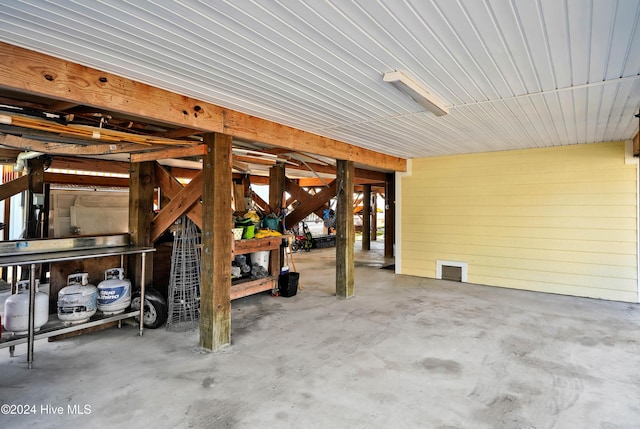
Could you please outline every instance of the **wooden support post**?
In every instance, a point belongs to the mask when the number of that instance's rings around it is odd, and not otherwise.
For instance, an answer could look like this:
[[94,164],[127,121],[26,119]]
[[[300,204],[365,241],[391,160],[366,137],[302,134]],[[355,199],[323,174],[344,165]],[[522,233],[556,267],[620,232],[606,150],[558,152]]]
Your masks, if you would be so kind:
[[42,234],[43,238],[49,238],[49,226],[50,214],[51,200],[50,196],[51,184],[45,182],[44,187],[44,208],[42,230]]
[[[130,163],[129,196],[129,226],[131,245],[136,246],[151,246],[150,231],[153,214],[154,182],[154,162],[148,161],[149,162]],[[135,286],[139,288],[142,277],[142,260],[141,255],[131,255],[129,258],[129,266],[128,273],[129,277]],[[152,258],[148,258],[145,262],[145,288],[150,287],[153,279],[153,267]]]
[[[282,214],[282,210],[284,207],[285,183],[286,179],[285,172],[285,168],[283,164],[279,164],[270,168],[269,201],[269,205],[272,211],[280,215]],[[278,254],[278,261],[283,261],[284,259],[284,250],[281,246],[278,251],[272,252],[272,254]],[[276,271],[274,266],[271,272],[274,275],[279,274],[282,266],[279,264]],[[282,233],[282,228],[278,230]],[[284,220],[282,220],[282,224],[284,224]]]
[[280,164],[270,168],[269,173],[269,205],[272,211],[276,211],[283,208],[283,198],[285,190],[285,166]]
[[4,225],[3,234],[3,240],[6,240],[5,241],[10,239],[10,225],[11,203],[11,198],[7,198],[4,202],[4,212],[3,221]]
[[[10,229],[11,197],[9,197],[4,200],[4,210],[3,221],[4,225],[3,234],[3,240],[10,240]],[[8,279],[8,272],[9,268],[5,266],[2,270],[2,279],[6,282]]]
[[354,250],[355,232],[353,208],[354,176],[354,165],[353,161],[337,160],[337,176],[336,181],[338,185],[337,190],[336,227],[336,296],[343,298],[350,298],[354,296]]
[[254,206],[251,204],[252,200],[251,177],[249,174],[245,174],[242,179],[243,189],[243,199],[242,203],[243,207],[243,210],[249,210]]
[[385,249],[385,258],[394,258],[395,228],[395,173],[388,173],[385,190],[385,231],[384,235],[385,241],[384,245]]
[[371,228],[370,235],[371,241],[377,241],[377,213],[378,207],[377,203],[378,197],[378,192],[374,191],[372,200],[371,221]]
[[231,276],[232,238],[231,187],[232,183],[231,150],[232,136],[215,133],[207,133],[202,137],[208,148],[203,160],[203,183],[202,192],[203,214],[200,321],[200,346],[205,349],[216,351],[230,344],[231,340]]
[[363,207],[362,218],[363,222],[362,225],[362,250],[370,250],[371,224],[371,185],[365,184],[363,187]]
[[[27,194],[27,200],[25,205],[27,212],[27,223],[26,228],[27,234],[26,238],[42,238],[42,218],[44,207],[44,164],[41,158],[28,160],[29,174],[29,191]],[[42,204],[36,205],[34,200],[37,196]]]

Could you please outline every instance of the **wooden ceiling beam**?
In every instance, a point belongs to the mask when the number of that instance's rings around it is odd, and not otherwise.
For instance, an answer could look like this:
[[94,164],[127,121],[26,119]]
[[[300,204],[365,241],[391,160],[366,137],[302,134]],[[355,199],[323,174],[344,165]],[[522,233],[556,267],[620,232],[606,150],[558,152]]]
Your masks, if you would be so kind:
[[[320,179],[316,178],[299,178],[299,185],[305,187],[320,187],[327,186]],[[384,186],[384,181],[380,182],[379,180],[370,180],[357,178],[354,182],[358,185],[363,185],[367,184]]]
[[264,158],[249,156],[237,155],[233,155],[233,159],[250,164],[253,163],[253,164],[268,165],[272,166],[276,164],[276,160],[274,159]]
[[190,180],[194,178],[200,171],[199,169],[192,169],[180,167],[165,166],[171,173],[173,177],[182,179],[186,179]]
[[130,158],[132,163],[133,162],[154,161],[164,159],[169,159],[193,157],[203,156],[206,152],[206,145],[198,145],[198,146],[174,148],[142,153],[132,154]]
[[48,105],[47,109],[57,112],[63,112],[72,108],[78,106],[78,103],[72,102],[59,101]]
[[0,43],[0,88],[52,98],[57,100],[89,106],[165,123],[174,126],[219,133],[303,152],[315,153],[337,159],[348,160],[392,171],[406,171],[406,159],[384,154],[304,131],[168,91],[40,53],[5,43]]
[[17,155],[22,151],[14,149],[0,148],[0,164],[12,164],[16,163]]
[[116,187],[129,188],[129,178],[112,177],[83,175],[70,174],[54,173],[44,172],[44,183],[88,186],[111,187]]
[[91,172],[106,172],[124,174],[129,175],[130,167],[128,162],[93,159],[76,157],[54,156],[51,164],[51,168],[69,170],[75,170]]
[[49,142],[27,138],[6,134],[0,134],[0,144],[9,147],[40,152],[48,154],[77,155],[83,155],[87,156],[96,155],[101,155],[113,153],[129,153],[144,150],[149,150],[149,146],[130,143],[114,143],[106,144],[102,143],[85,145],[69,143]]
[[0,185],[0,201],[11,197],[16,194],[27,190],[29,185],[29,179],[28,175],[25,175]]
[[[336,175],[336,170],[335,166],[324,165],[313,163],[307,163],[300,165],[293,165],[287,164],[286,169],[305,171],[310,171],[311,168],[315,173]],[[384,183],[386,179],[386,173],[359,168],[355,168],[355,175],[356,179],[363,179],[367,182],[360,182],[356,181],[356,183]],[[324,186],[322,185],[313,185],[316,186]]]
[[280,155],[289,154],[295,152],[291,149],[279,148],[271,148],[267,149],[261,149],[260,152],[262,152],[274,155]]
[[160,137],[174,139],[178,139],[195,135],[202,134],[202,131],[190,128],[179,128],[161,132],[153,134]]

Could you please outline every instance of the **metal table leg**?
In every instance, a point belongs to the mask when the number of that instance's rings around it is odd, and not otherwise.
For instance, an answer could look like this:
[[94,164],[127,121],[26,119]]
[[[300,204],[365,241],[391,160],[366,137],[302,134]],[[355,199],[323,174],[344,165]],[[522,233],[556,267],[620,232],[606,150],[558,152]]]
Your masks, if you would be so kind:
[[29,297],[29,309],[28,332],[28,343],[27,358],[28,368],[31,369],[34,357],[34,336],[35,314],[35,306],[36,284],[36,264],[31,264],[30,276]]
[[140,312],[139,335],[141,336],[143,335],[144,319],[145,295],[145,284],[146,278],[145,280],[146,262],[146,253],[141,253],[141,271],[142,271],[141,275],[140,296]]

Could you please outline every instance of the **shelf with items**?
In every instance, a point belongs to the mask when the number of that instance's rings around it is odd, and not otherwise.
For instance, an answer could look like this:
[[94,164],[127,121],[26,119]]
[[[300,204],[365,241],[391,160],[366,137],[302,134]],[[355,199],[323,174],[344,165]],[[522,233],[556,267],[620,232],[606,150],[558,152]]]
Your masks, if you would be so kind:
[[27,343],[27,358],[28,368],[32,367],[35,340],[81,330],[91,327],[109,323],[132,317],[139,316],[139,335],[143,334],[144,314],[144,305],[137,311],[126,311],[120,314],[107,316],[99,314],[93,317],[89,322],[67,325],[56,320],[51,320],[36,333],[34,327],[34,314],[36,270],[38,265],[50,263],[113,256],[120,256],[122,262],[125,255],[141,255],[141,267],[140,302],[144,302],[144,293],[146,254],[156,250],[152,247],[137,247],[128,245],[129,241],[128,234],[90,237],[77,237],[65,239],[44,239],[5,241],[0,242],[0,267],[29,266],[30,271],[29,300],[29,328],[27,334],[5,338],[8,333],[3,332],[0,348],[10,347],[11,354],[16,344]]
[[[50,316],[48,321],[45,325],[41,327],[39,331],[34,332],[34,340],[37,340],[62,335],[72,332],[97,326],[126,319],[132,317],[139,316],[139,311],[126,311],[122,313],[114,315],[105,315],[98,311],[88,322],[72,325],[67,325],[62,321]],[[3,331],[0,341],[0,349],[27,343],[29,339],[27,334],[14,334],[7,331]]]
[[269,271],[270,275],[266,277],[252,280],[240,280],[232,282],[231,291],[231,300],[270,290],[275,291],[277,288],[281,265],[280,258],[280,248],[284,240],[288,239],[286,235],[242,240],[235,240],[233,244],[233,255],[240,255],[262,251],[270,251],[269,264]]

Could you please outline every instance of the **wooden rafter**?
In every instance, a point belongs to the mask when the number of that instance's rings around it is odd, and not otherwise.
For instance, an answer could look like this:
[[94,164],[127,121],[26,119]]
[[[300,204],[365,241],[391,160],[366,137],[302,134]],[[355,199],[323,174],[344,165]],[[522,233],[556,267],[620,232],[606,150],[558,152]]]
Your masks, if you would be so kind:
[[98,108],[182,127],[204,131],[221,133],[242,139],[261,142],[302,152],[317,153],[336,159],[350,160],[392,171],[406,171],[406,160],[359,147],[276,123],[164,90],[57,58],[0,42],[0,88],[39,95],[59,100]]

